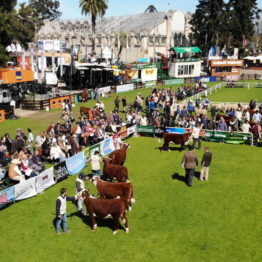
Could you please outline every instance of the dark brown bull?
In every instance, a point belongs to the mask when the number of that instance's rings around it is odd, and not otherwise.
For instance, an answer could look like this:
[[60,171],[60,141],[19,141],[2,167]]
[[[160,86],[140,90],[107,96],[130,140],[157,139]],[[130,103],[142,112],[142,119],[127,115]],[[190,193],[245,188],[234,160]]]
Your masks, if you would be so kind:
[[127,234],[129,231],[128,226],[128,222],[126,214],[126,201],[120,198],[118,199],[98,199],[90,196],[87,190],[85,190],[82,194],[86,208],[90,218],[91,222],[91,227],[94,232],[97,226],[97,224],[95,218],[95,217],[106,218],[110,217],[112,216],[114,223],[114,229],[113,234],[116,234],[118,229],[119,229],[120,223],[120,218],[125,225],[125,230]]
[[133,194],[133,188],[131,183],[119,182],[121,183],[106,182],[102,180],[97,176],[94,177],[90,179],[96,187],[98,192],[99,192],[101,198],[108,198],[110,199],[119,197],[127,202],[129,212],[131,210],[131,206],[135,201]]
[[120,165],[110,164],[111,160],[107,158],[104,158],[103,161],[104,162],[103,173],[105,179],[110,179],[111,181],[115,179],[119,182],[126,182],[128,178],[128,171],[126,167]]
[[126,152],[129,147],[130,149],[130,145],[126,143],[123,143],[122,147],[121,148],[121,149],[116,150],[109,155],[109,157],[112,161],[112,164],[119,165],[123,165],[126,159]]
[[172,142],[176,144],[180,144],[181,146],[181,150],[185,145],[185,144],[189,139],[191,135],[191,133],[180,134],[170,133],[164,133],[164,143],[162,148],[165,150],[168,150],[169,148],[169,143]]

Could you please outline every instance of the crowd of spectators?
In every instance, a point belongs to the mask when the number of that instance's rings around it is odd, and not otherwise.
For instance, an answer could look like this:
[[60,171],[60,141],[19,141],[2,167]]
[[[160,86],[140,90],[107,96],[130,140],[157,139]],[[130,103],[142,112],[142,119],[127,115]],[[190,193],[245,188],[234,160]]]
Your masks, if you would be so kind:
[[[56,123],[52,123],[42,132],[35,137],[32,130],[28,127],[27,132],[18,127],[15,137],[11,138],[8,134],[4,134],[0,140],[0,183],[7,173],[10,180],[21,182],[40,173],[45,168],[43,162],[55,163],[60,162],[78,153],[85,147],[98,143],[106,138],[115,134],[120,131],[123,125],[130,126],[136,124],[144,126],[153,126],[161,128],[170,127],[174,127],[193,128],[199,125],[204,129],[236,132],[241,131],[247,133],[252,131],[256,145],[261,136],[262,104],[258,108],[254,99],[250,101],[249,107],[245,107],[238,103],[237,109],[231,108],[223,110],[211,105],[207,97],[202,100],[199,98],[195,101],[189,100],[186,104],[182,105],[179,100],[178,94],[193,89],[182,87],[175,93],[171,88],[165,89],[160,89],[154,88],[151,94],[144,98],[138,92],[132,102],[128,103],[125,96],[122,97],[116,96],[113,110],[106,114],[104,103],[98,99],[90,114],[83,114],[79,118],[75,119],[72,112],[72,105],[64,102],[61,120]],[[203,87],[203,85],[197,85],[196,88]]]

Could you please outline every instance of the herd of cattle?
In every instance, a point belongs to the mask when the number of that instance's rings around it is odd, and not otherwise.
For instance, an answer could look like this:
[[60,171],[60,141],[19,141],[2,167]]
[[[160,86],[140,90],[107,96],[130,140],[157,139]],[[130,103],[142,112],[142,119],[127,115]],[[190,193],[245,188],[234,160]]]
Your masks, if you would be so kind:
[[[101,198],[95,198],[89,194],[88,190],[84,190],[81,194],[83,198],[86,209],[91,221],[91,227],[93,231],[97,228],[96,217],[103,218],[112,217],[114,222],[114,229],[113,234],[116,234],[120,226],[120,221],[121,219],[125,227],[125,232],[129,232],[127,215],[127,211],[131,211],[131,205],[135,202],[132,183],[128,181],[128,169],[122,165],[125,163],[127,150],[130,146],[128,144],[124,143],[120,149],[111,153],[108,158],[103,159],[104,164],[103,171],[104,181],[97,176],[88,176],[88,180],[94,184]],[[174,134],[164,133],[164,142],[163,149],[167,149],[169,142],[180,144],[182,148],[188,140],[191,134],[190,133],[184,134]]]
[[[91,221],[91,226],[93,231],[96,229],[97,225],[95,217],[104,218],[112,217],[114,222],[114,229],[113,234],[116,234],[120,226],[120,219],[124,223],[126,233],[129,233],[127,215],[127,211],[131,211],[131,206],[135,201],[133,191],[132,183],[128,181],[128,172],[127,168],[123,166],[126,159],[126,152],[129,147],[128,143],[123,145],[120,149],[115,151],[110,154],[109,157],[104,159],[104,166],[103,170],[104,180],[97,176],[88,176],[89,181],[90,181],[95,185],[100,196],[100,198],[94,198],[89,194],[88,190],[84,190],[81,194],[83,198],[86,209]],[[118,182],[112,182],[113,180]]]

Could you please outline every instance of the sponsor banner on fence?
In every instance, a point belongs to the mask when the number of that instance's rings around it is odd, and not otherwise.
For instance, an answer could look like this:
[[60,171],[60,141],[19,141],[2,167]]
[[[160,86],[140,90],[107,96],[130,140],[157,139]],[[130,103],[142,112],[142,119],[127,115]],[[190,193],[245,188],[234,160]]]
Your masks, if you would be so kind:
[[185,133],[185,129],[183,128],[171,127],[167,127],[166,129],[165,127],[165,132],[170,133],[175,133],[184,134]]
[[216,77],[215,76],[212,76],[208,77],[196,77],[194,78],[195,82],[215,82],[216,81]]
[[145,69],[141,69],[141,76],[142,82],[151,81],[156,81],[157,79],[157,68],[143,68]]
[[66,162],[64,161],[60,163],[55,166],[54,167],[54,180],[55,182],[59,182],[59,181],[64,179],[65,178],[69,175],[66,165]]
[[134,90],[134,84],[128,84],[124,85],[120,85],[116,87],[116,91],[117,93],[129,91]]
[[145,82],[145,88],[152,87],[156,86],[156,81],[149,81]]
[[184,84],[184,79],[166,79],[168,80],[164,80],[164,85],[171,85],[180,84]]
[[155,131],[155,127],[151,126],[137,126],[137,133],[153,133],[154,135]]
[[71,157],[66,160],[66,166],[68,171],[70,175],[73,175],[79,173],[85,166],[85,161],[84,152],[81,152]]
[[99,151],[100,153],[100,143],[93,145],[89,147],[89,156],[90,158],[93,154],[94,156],[95,151]]
[[55,184],[53,173],[53,167],[49,168],[50,169],[45,170],[39,174],[36,178],[36,192],[39,193],[43,192],[46,189],[50,187]]
[[250,145],[252,138],[252,134],[248,133],[242,133],[232,134],[229,132],[222,131],[206,130],[206,139],[209,141],[215,141],[219,142],[219,141],[227,143],[236,144],[249,143]]
[[29,179],[24,182],[18,184],[14,186],[14,190],[15,200],[20,200],[24,199],[29,198],[36,195],[37,194],[36,189],[36,177],[34,177]]
[[14,186],[11,187],[6,189],[0,192],[0,208],[4,207],[7,204],[14,201],[15,199],[14,190]]
[[113,139],[114,138],[110,137],[106,139],[101,142],[100,143],[100,151],[102,155],[103,156],[107,155],[114,151],[115,150],[114,146]]
[[127,134],[130,135],[136,132],[136,125],[134,126],[132,126],[127,129]]
[[107,87],[99,88],[98,90],[99,95],[100,94],[107,93],[111,92],[111,86],[105,86]]

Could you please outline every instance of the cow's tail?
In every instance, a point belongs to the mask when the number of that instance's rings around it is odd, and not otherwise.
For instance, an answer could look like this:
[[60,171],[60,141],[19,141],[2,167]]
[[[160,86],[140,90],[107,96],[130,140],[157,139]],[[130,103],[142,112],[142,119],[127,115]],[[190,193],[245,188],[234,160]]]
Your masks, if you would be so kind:
[[135,203],[136,201],[134,197],[133,188],[132,183],[130,183],[131,193],[131,203]]

